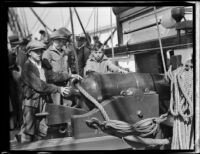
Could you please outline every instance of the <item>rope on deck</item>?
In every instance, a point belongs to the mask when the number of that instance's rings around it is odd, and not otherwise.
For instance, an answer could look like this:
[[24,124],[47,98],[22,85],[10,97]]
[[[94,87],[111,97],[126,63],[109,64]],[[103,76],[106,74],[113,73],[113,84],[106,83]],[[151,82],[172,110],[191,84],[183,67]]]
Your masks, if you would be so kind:
[[170,111],[174,118],[173,131],[173,135],[172,140],[171,149],[193,149],[194,147],[194,140],[193,119],[193,68],[187,64],[181,67],[180,67],[173,71],[171,65],[167,73],[167,77],[171,80],[171,90],[170,107]]

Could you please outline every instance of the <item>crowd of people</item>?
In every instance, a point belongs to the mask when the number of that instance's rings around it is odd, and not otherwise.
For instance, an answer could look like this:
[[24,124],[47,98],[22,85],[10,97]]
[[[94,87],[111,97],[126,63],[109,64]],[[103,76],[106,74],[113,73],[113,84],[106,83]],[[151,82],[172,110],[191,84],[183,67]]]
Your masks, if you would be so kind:
[[[91,38],[89,35],[76,37],[76,41],[74,45],[71,38],[72,34],[68,29],[62,27],[47,35],[45,31],[40,30],[41,38],[38,40],[31,40],[21,43],[17,51],[13,52],[10,49],[11,55],[15,54],[14,64],[10,63],[9,64],[10,73],[12,77],[16,81],[18,88],[18,97],[20,94],[18,109],[12,100],[12,92],[10,89],[10,107],[12,110],[19,110],[16,112],[22,112],[17,116],[22,116],[18,120],[20,124],[20,132],[16,136],[17,140],[22,143],[32,141],[43,136],[47,133],[45,127],[39,127],[41,126],[45,126],[45,121],[41,120],[39,124],[36,123],[35,113],[39,113],[44,112],[45,103],[53,103],[59,105],[74,106],[74,102],[64,97],[70,93],[70,88],[68,85],[70,79],[75,78],[76,80],[80,80],[90,72],[107,73],[113,72],[128,73],[128,71],[117,66],[104,54],[104,47],[97,36],[93,37],[94,44],[91,44]],[[24,54],[18,59],[20,53]],[[20,62],[15,61],[20,58]]]

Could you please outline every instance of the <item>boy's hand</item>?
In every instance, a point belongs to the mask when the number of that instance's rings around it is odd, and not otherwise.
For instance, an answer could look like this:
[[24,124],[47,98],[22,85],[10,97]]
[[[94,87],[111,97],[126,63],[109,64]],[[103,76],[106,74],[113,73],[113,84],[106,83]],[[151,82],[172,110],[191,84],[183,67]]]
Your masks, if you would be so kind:
[[82,80],[83,79],[80,75],[76,74],[71,74],[71,78],[74,78],[78,80]]
[[70,91],[70,87],[61,87],[61,92],[60,92],[62,96],[67,95],[69,95]]
[[120,73],[125,74],[129,73],[127,72],[129,71],[123,70],[121,68]]

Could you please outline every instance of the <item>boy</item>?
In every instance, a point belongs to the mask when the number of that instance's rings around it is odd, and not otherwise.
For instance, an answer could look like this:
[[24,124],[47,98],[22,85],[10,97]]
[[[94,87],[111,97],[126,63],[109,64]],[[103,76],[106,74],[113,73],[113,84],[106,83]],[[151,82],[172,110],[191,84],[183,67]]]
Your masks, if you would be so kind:
[[104,50],[101,46],[100,48],[94,48],[88,60],[87,61],[84,71],[84,73],[86,76],[88,72],[92,72],[105,73],[113,72],[128,73],[126,70],[121,69],[112,63],[112,60],[111,62],[105,54],[104,56]]
[[[66,73],[70,74],[68,63],[68,57],[69,51],[67,51],[65,47],[67,42],[69,42],[71,34],[70,33],[67,29],[63,28],[61,28],[53,32],[52,33],[50,37],[51,41],[52,39],[52,44],[44,53],[42,57],[43,61],[46,61],[46,63],[49,63],[53,71],[57,73]],[[61,105],[59,104],[63,104],[69,106],[73,105],[72,104],[72,102],[63,98],[62,97],[59,93],[53,93],[51,94],[54,104]],[[63,86],[66,84],[65,81],[63,81],[57,82],[53,81],[50,83],[53,83],[58,86]],[[76,78],[81,78],[79,75],[75,74],[71,74],[71,76],[73,76]]]
[[34,40],[30,42],[29,42],[26,48],[28,54],[28,58],[23,67],[21,76],[23,91],[23,122],[20,133],[16,135],[18,142],[22,142],[21,143],[33,141],[37,131],[35,114],[42,111],[44,107],[45,103],[49,102],[50,100],[49,94],[54,93],[59,93],[62,95],[68,95],[70,91],[69,87],[60,87],[52,84],[48,84],[47,85],[46,80],[48,80],[47,74],[49,73],[51,78],[55,78],[55,76],[57,76],[57,80],[62,79],[69,78],[69,76],[62,76],[62,74],[58,74],[54,72],[46,72],[42,65],[41,60],[43,51],[45,50],[45,46],[46,45],[41,42]]

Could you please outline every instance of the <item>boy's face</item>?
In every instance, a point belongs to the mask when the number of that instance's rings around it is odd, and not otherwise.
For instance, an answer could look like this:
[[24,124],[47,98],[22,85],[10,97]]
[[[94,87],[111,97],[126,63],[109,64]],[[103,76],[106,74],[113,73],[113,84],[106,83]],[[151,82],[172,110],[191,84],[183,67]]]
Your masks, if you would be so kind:
[[99,50],[95,51],[97,50],[93,51],[93,55],[96,61],[100,61],[102,58],[104,54],[105,53],[101,50]]
[[55,39],[57,40],[53,40],[55,41],[53,42],[56,48],[56,49],[61,50],[64,45],[66,45],[66,42],[68,42],[64,39]]
[[38,49],[38,50],[31,51],[29,54],[32,58],[33,59],[37,62],[41,61],[42,57],[43,51],[40,50],[42,49]]

